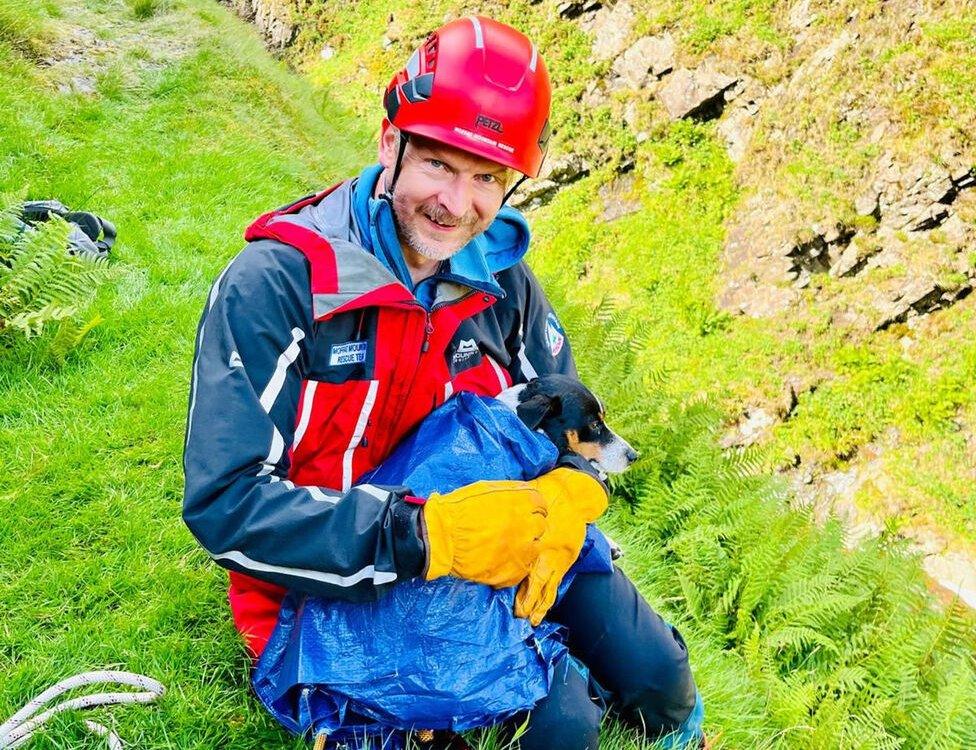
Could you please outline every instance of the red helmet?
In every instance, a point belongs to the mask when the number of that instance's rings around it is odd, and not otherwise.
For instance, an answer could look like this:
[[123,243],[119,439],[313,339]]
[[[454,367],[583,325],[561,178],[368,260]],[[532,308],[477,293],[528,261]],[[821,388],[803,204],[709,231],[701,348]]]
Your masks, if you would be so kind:
[[518,31],[502,23],[479,16],[470,16],[447,24],[432,33],[391,81],[384,94],[384,104],[389,121],[404,131],[433,139],[497,162],[531,177],[538,176],[548,144],[551,89],[546,68],[534,44]]

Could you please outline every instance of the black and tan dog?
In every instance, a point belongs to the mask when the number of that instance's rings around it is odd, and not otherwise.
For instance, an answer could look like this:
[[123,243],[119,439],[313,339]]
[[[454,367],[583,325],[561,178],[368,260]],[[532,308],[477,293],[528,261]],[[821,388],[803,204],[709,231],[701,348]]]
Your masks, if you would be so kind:
[[548,436],[561,453],[573,452],[588,460],[601,477],[626,470],[638,457],[638,453],[622,438],[606,425],[603,406],[599,399],[577,379],[559,373],[542,376],[503,391],[497,398],[511,408],[530,429],[541,431]]

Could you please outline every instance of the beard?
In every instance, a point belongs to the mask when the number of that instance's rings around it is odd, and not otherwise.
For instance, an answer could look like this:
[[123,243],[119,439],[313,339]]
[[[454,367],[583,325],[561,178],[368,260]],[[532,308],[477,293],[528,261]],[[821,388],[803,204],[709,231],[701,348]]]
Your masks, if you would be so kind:
[[[403,200],[394,195],[393,207],[401,239],[406,245],[422,256],[431,260],[440,261],[448,259],[470,241],[477,233],[477,216],[473,211],[460,218],[444,210],[438,204],[423,204],[410,211],[404,204]],[[450,239],[434,240],[421,230],[425,217],[444,225],[457,227],[458,234]]]

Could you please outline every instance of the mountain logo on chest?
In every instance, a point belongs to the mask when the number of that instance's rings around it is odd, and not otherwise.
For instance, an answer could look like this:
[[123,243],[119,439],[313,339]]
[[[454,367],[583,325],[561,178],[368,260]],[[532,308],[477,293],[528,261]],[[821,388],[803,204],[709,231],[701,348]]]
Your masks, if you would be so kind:
[[473,357],[479,354],[479,349],[474,339],[464,339],[460,341],[457,349],[454,354],[452,360],[453,365],[461,364],[467,361]]

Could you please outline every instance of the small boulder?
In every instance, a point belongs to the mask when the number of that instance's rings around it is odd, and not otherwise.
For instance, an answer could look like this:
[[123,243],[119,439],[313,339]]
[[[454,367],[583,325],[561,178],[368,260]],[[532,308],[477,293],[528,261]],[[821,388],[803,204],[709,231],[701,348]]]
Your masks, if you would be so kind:
[[564,156],[545,162],[538,178],[523,184],[510,200],[511,205],[517,208],[528,209],[535,208],[551,200],[562,186],[569,184],[589,174],[590,165],[584,158],[576,154],[568,154]]
[[604,204],[604,209],[601,216],[602,220],[608,222],[639,211],[642,205],[639,196],[634,195],[635,175],[631,172],[619,176],[599,189],[599,194]]
[[910,280],[885,307],[880,310],[881,316],[874,329],[883,331],[895,323],[904,322],[913,315],[926,314],[948,307],[967,296],[972,290],[972,285],[967,281],[948,290],[930,277]]
[[622,0],[610,8],[602,8],[596,12],[592,23],[587,30],[594,34],[592,52],[594,59],[600,61],[613,59],[625,49],[627,40],[635,19],[634,11],[628,2]]
[[682,68],[674,72],[658,93],[658,97],[664,105],[672,120],[688,118],[703,119],[712,119],[720,115],[724,105],[723,92],[736,84],[736,79],[702,65],[694,71]]
[[869,189],[860,195],[855,201],[854,207],[855,211],[858,216],[867,217],[872,216],[878,219],[879,215],[879,193],[877,189]]
[[763,408],[757,407],[749,407],[735,426],[721,439],[720,444],[723,448],[746,447],[754,444],[767,436],[776,422],[775,417]]
[[753,131],[755,118],[743,109],[738,109],[722,119],[717,128],[718,133],[724,139],[729,157],[735,164],[741,162],[745,156]]
[[627,88],[636,90],[644,88],[672,70],[675,64],[675,43],[673,38],[668,32],[658,36],[647,36],[640,39],[616,59],[612,67],[611,89],[619,90]]

